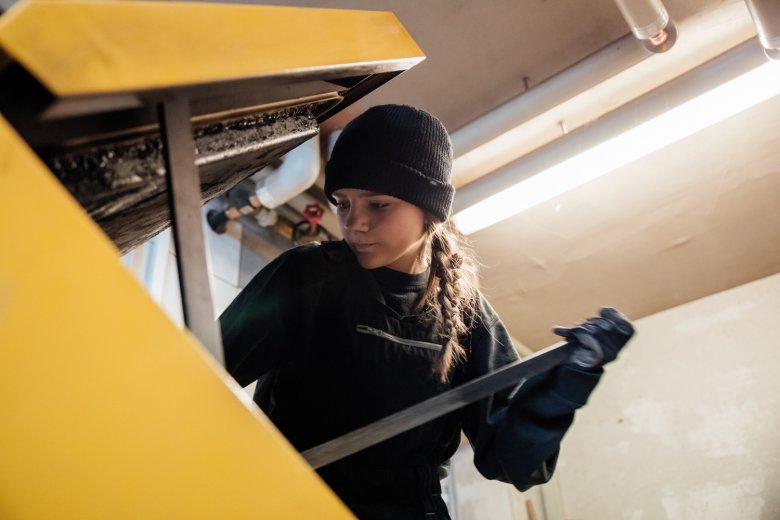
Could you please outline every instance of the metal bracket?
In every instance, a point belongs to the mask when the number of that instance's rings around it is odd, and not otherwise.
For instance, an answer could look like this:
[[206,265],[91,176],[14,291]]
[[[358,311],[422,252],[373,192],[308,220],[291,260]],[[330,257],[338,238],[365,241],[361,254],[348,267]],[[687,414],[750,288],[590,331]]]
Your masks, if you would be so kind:
[[201,214],[201,201],[200,178],[195,162],[195,148],[190,120],[190,109],[188,99],[181,97],[174,97],[159,104],[158,109],[166,170],[169,204],[179,277],[184,323],[220,364],[224,366],[224,356],[220,332],[214,317],[207,265],[205,244]]

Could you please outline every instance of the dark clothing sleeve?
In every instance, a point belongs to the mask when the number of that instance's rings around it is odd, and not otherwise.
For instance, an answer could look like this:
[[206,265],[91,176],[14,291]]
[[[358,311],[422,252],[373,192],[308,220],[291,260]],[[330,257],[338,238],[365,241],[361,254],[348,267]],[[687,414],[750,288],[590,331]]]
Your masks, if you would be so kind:
[[296,287],[295,280],[296,276],[295,257],[285,252],[261,270],[241,292],[219,318],[225,356],[226,370],[243,386],[248,385],[270,370],[276,368],[296,353],[290,350],[295,343],[289,336],[294,333],[294,328],[286,324],[300,311],[301,293]]
[[[464,431],[474,450],[474,464],[485,478],[511,483],[522,491],[549,480],[556,463],[562,438],[572,422],[575,410],[584,405],[600,378],[602,372],[586,372],[564,364],[550,371],[531,378],[515,387],[495,394],[491,398],[474,403],[467,408]],[[483,322],[473,330],[471,338],[471,359],[469,363],[469,378],[477,377],[516,360],[518,356],[507,331],[487,303],[483,299]]]

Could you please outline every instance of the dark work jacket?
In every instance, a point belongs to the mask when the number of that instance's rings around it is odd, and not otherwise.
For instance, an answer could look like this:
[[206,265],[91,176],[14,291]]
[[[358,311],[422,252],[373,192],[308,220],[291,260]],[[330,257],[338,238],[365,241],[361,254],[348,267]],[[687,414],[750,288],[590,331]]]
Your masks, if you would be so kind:
[[[260,272],[220,317],[227,369],[243,387],[260,378],[254,400],[295,447],[301,452],[407,407],[519,359],[505,328],[486,300],[480,296],[478,312],[466,337],[460,339],[469,354],[466,362],[454,368],[448,384],[436,380],[431,367],[441,347],[436,324],[418,316],[401,316],[387,306],[375,279],[360,267],[343,241],[304,246],[285,252]],[[550,479],[562,438],[573,419],[574,411],[585,403],[601,374],[563,366],[511,388],[320,469],[319,474],[360,518],[448,518],[438,483],[439,468],[456,452],[462,430],[473,446],[475,466],[487,478],[508,482],[523,490]]]

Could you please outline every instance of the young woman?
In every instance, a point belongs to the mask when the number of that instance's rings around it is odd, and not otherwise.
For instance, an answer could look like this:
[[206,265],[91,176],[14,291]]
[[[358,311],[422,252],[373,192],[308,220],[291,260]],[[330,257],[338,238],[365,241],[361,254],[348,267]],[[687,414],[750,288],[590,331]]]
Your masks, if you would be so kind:
[[[347,125],[338,139],[326,168],[325,192],[337,209],[344,241],[303,246],[284,253],[257,275],[220,318],[228,371],[244,386],[260,378],[254,399],[297,449],[306,450],[518,359],[505,326],[476,287],[474,264],[448,222],[454,191],[450,181],[453,148],[442,124],[430,114],[408,106],[386,105],[373,107]],[[630,324],[614,309],[602,309],[601,315],[571,329],[555,329],[577,347],[568,363],[537,377],[320,469],[320,475],[360,519],[449,519],[439,483],[464,431],[473,448],[475,465],[486,478],[508,482],[523,490],[550,479],[563,435],[601,376],[603,364],[612,360],[634,332]]]

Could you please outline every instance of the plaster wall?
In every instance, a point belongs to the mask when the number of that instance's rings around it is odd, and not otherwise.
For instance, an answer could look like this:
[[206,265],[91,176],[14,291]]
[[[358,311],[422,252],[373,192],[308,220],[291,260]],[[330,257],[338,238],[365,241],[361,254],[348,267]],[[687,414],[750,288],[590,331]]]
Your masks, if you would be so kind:
[[638,334],[616,362],[607,368],[607,373],[564,440],[558,473],[563,508],[567,519],[656,520],[774,520],[780,517],[780,444],[777,431],[780,421],[780,274],[776,274],[636,321]]
[[[146,288],[152,298],[168,315],[170,319],[180,326],[183,326],[183,320],[175,250],[170,227],[153,238],[123,256],[123,262]],[[207,263],[215,320],[238,294],[243,286],[239,282],[239,260],[241,252],[241,226],[239,222],[232,221],[228,223],[225,234],[216,234],[208,228],[205,219],[208,209],[223,209],[220,199],[216,199],[203,206],[202,211]]]
[[473,463],[473,452],[466,441],[464,442],[452,459],[451,488],[448,504],[452,520],[545,520],[549,518],[545,513],[545,503],[542,496],[541,487],[536,487],[522,493],[509,484],[487,480],[478,472]]

